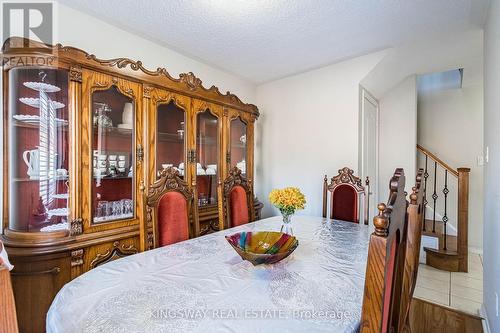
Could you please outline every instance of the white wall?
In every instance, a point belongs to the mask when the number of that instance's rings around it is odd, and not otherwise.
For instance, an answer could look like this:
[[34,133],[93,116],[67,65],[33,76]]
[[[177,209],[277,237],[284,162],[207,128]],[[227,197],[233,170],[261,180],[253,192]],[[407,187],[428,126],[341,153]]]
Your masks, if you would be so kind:
[[255,84],[228,73],[200,62],[116,27],[105,22],[61,4],[58,4],[56,22],[58,27],[55,35],[56,41],[67,46],[74,46],[87,52],[95,54],[98,58],[107,59],[125,57],[135,60],[141,60],[144,66],[152,71],[159,67],[165,67],[171,76],[176,77],[181,73],[192,72],[203,81],[204,86],[208,88],[215,84],[223,94],[229,90],[245,102],[255,104]]
[[401,81],[409,75],[430,73],[443,71],[460,68],[470,68],[470,74],[467,79],[470,82],[478,83],[482,81],[482,61],[483,31],[479,29],[456,34],[452,36],[445,37],[437,39],[431,37],[425,41],[415,42],[395,48],[389,50],[386,57],[381,61],[377,65],[366,78],[363,79],[362,85],[378,98],[382,96],[392,89],[396,83]]
[[[430,151],[434,153],[453,168],[464,167],[471,168],[470,176],[469,215],[469,246],[477,250],[482,249],[483,222],[483,167],[477,164],[477,157],[483,154],[483,85],[474,85],[459,89],[439,90],[418,94],[418,143]],[[448,181],[450,192],[448,196],[448,215],[449,221],[456,229],[457,215],[457,180],[449,174]],[[444,171],[438,169],[437,188],[439,197],[437,203],[436,213],[442,215],[444,211],[444,203],[442,191],[443,187]],[[430,160],[428,164],[430,176],[427,184],[433,184],[433,165]],[[419,154],[419,167],[425,167],[423,155]]]
[[379,167],[379,201],[387,201],[389,182],[396,168],[400,167],[404,168],[406,179],[406,191],[410,191],[415,182],[416,168],[416,157],[415,150],[417,139],[417,106],[416,75],[411,75],[406,78],[384,95],[379,101],[380,106]]
[[384,52],[380,52],[357,58],[262,85],[257,88],[257,101],[261,111],[261,118],[257,121],[256,164],[256,192],[259,198],[265,204],[264,217],[275,214],[267,198],[271,189],[297,185],[304,193],[307,199],[306,209],[300,213],[319,216],[322,212],[322,191],[323,177],[326,173],[330,176],[336,175],[339,169],[345,166],[358,170],[358,128],[359,106],[359,83],[383,56]]
[[483,297],[491,332],[500,332],[500,321],[495,294],[500,297],[500,186],[500,114],[499,110],[500,104],[500,0],[492,0],[485,30],[484,67],[484,144],[489,150],[489,162],[485,165],[484,218],[484,290]]

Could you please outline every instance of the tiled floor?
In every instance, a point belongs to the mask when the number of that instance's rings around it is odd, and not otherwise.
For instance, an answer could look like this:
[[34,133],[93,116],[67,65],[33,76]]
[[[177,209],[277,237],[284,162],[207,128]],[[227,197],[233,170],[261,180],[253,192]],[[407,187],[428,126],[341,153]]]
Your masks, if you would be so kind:
[[469,254],[469,273],[464,273],[448,272],[435,269],[429,266],[422,264],[420,265],[417,279],[417,283],[414,296],[437,304],[446,306],[479,316],[483,297],[483,273],[482,256],[475,254]]

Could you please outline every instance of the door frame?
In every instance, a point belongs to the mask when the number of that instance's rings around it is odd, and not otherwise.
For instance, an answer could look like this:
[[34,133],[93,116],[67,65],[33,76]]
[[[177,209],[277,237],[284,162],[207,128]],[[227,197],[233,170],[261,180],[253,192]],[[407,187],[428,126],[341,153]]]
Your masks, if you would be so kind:
[[[364,101],[367,101],[376,107],[376,150],[375,154],[376,158],[375,175],[375,180],[370,179],[370,190],[373,195],[370,199],[376,205],[379,201],[379,167],[379,154],[380,132],[380,108],[379,101],[365,88],[360,84],[359,95],[359,125],[358,168],[360,177],[364,183],[366,177],[363,173],[365,163],[364,158],[364,140],[365,128],[364,124],[365,114],[365,106]],[[369,213],[374,214],[374,211]]]

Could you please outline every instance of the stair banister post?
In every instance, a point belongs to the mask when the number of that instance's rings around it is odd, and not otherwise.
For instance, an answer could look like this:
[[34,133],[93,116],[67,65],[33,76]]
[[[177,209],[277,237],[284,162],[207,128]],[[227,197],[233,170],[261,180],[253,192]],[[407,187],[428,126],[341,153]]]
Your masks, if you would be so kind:
[[460,256],[459,267],[459,271],[464,272],[468,272],[468,226],[469,204],[469,178],[470,168],[458,168],[458,215],[457,213],[458,219],[457,251]]

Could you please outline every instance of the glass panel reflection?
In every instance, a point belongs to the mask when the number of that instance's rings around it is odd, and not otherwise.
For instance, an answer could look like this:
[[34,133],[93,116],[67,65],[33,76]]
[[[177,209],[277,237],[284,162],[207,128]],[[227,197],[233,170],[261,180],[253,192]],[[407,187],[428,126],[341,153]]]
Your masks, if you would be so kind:
[[18,231],[41,232],[64,230],[68,228],[69,175],[68,130],[68,73],[63,70],[28,68],[17,68],[9,71],[9,138],[10,204],[9,211],[10,229]]
[[163,168],[172,167],[177,169],[183,178],[185,166],[184,159],[185,135],[185,113],[183,109],[179,107],[172,101],[168,104],[162,104],[157,107],[157,134],[156,157],[156,163],[157,171],[160,172]]
[[197,182],[197,187],[199,206],[213,205],[217,204],[217,194],[218,164],[219,149],[218,122],[218,118],[211,114],[209,110],[197,114],[197,145],[196,149],[197,155]]
[[230,127],[231,163],[231,168],[235,166],[239,168],[242,172],[242,174],[246,174],[246,167],[247,145],[247,125],[239,117],[231,121]]
[[134,214],[134,178],[133,169],[134,156],[133,152],[134,132],[134,104],[132,99],[123,94],[114,86],[107,90],[94,92],[92,98],[93,112],[92,147],[93,151],[92,164],[92,201],[94,212],[93,223],[99,223],[132,218]]

